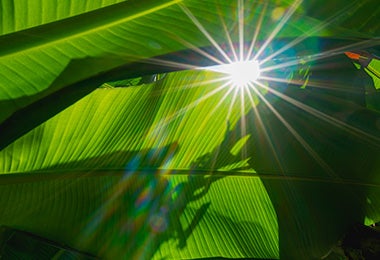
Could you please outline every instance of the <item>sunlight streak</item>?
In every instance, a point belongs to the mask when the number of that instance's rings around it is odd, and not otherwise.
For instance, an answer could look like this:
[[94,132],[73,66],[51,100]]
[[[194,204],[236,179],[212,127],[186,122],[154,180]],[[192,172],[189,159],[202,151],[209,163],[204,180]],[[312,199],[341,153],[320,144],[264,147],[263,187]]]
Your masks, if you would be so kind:
[[363,48],[368,48],[379,45],[380,43],[380,39],[369,39],[371,40],[366,40],[350,44],[340,47],[335,48],[330,50],[323,51],[316,54],[306,56],[298,57],[289,61],[282,63],[262,68],[261,69],[262,72],[266,72],[291,66],[298,65],[300,60],[304,60],[306,62],[316,61],[334,56],[340,55],[347,51],[354,49]]
[[193,70],[197,68],[197,66],[190,64],[179,62],[172,61],[160,59],[158,58],[150,58],[145,60],[142,62],[146,64],[161,65],[175,68],[179,70]]
[[189,42],[181,38],[177,35],[173,35],[172,39],[177,41],[181,43],[185,46],[191,49],[205,57],[214,62],[221,65],[225,63],[223,62],[219,59],[203,50],[198,47],[197,47]]
[[210,42],[219,52],[230,64],[232,61],[224,51],[219,45],[206,30],[203,26],[198,20],[186,6],[182,3],[180,3],[179,6],[181,9],[189,18],[197,27]]
[[[358,137],[377,146],[380,141],[380,138],[372,135],[364,131],[346,123],[336,118],[326,114],[316,109],[304,104],[301,102],[273,89],[261,84],[258,85],[263,88],[277,96],[287,102],[322,120],[342,129],[347,131],[348,133],[353,134]],[[364,138],[367,137],[368,139]]]
[[[179,91],[186,89],[196,88],[215,83],[221,82],[225,82],[226,79],[224,78],[217,78],[215,79],[214,79],[202,81],[196,84],[192,83],[181,85],[177,87],[171,87],[170,89],[166,90],[165,89],[165,93],[171,93]],[[162,94],[162,90],[153,90],[152,93],[154,95],[160,95]]]
[[[233,106],[235,103],[237,97],[238,91],[239,93],[239,88],[233,88],[234,90],[234,92],[231,103],[230,104],[227,115],[227,121],[228,121],[232,112]],[[230,82],[227,83],[231,84]]]
[[245,87],[240,90],[241,113],[242,117],[241,118],[241,135],[244,136],[246,135],[246,121],[244,116],[242,115],[245,115],[245,93],[246,89]]
[[272,32],[267,38],[262,46],[260,46],[260,48],[254,57],[254,60],[257,60],[258,58],[266,48],[272,41],[274,38],[285,25],[287,22],[292,16],[294,12],[295,12],[302,2],[302,0],[296,0],[291,6],[290,8],[284,16],[279,23]]
[[[302,87],[305,82],[302,79],[302,81],[290,79],[279,78],[275,77],[271,77],[263,76],[261,79],[272,82],[276,82],[288,84],[291,84]],[[323,86],[319,83],[311,81],[307,81],[307,86],[322,89],[329,89],[335,85],[332,84],[327,83],[329,82],[324,82],[324,86]],[[346,89],[339,90],[343,92],[343,91],[347,92],[348,91],[347,89]],[[275,90],[271,88],[269,91],[277,91]]]
[[244,59],[244,3],[243,1],[245,0],[238,0],[238,17],[239,35],[239,55],[240,59],[238,60],[243,61]]
[[[256,93],[265,104],[288,130],[296,139],[303,147],[314,159],[323,169],[333,177],[336,178],[338,177],[328,164],[325,162],[303,138],[283,117],[257,89],[251,84],[248,85],[256,92]],[[259,82],[257,82],[257,85],[266,88],[266,86]]]
[[[220,9],[218,12],[221,26],[226,37],[226,46],[231,48],[231,52],[227,52],[218,43],[183,2],[178,5],[182,11],[208,40],[211,44],[221,55],[221,60],[204,50],[199,48],[177,36],[173,35],[174,39],[210,60],[220,65],[199,68],[189,64],[183,64],[184,68],[213,71],[227,75],[216,81],[225,81],[222,85],[177,111],[160,122],[154,131],[157,131],[197,105],[229,86],[227,91],[208,114],[201,125],[205,125],[210,118],[225,101],[229,95],[232,95],[228,109],[226,121],[230,119],[234,107],[240,100],[240,107],[241,115],[240,119],[241,135],[245,136],[247,132],[247,123],[245,115],[246,105],[245,95],[247,95],[256,116],[259,125],[281,171],[285,172],[282,163],[254,101],[252,94],[256,95],[259,101],[264,103],[274,115],[317,163],[332,177],[337,178],[335,172],[313,148],[265,97],[256,87],[264,89],[269,92],[316,117],[349,131],[353,131],[358,135],[376,138],[331,116],[327,115],[261,83],[259,80],[275,81],[285,83],[301,84],[300,82],[291,80],[265,76],[261,76],[260,72],[268,72],[293,66],[341,54],[350,49],[360,46],[373,44],[373,39],[356,43],[306,56],[299,56],[283,59],[278,59],[279,63],[262,68],[258,65],[264,64],[313,35],[324,29],[343,16],[349,11],[358,6],[357,1],[348,5],[338,13],[308,30],[298,37],[292,40],[269,55],[258,60],[264,52],[266,48],[272,44],[274,40],[292,17],[303,1],[299,0],[294,0],[273,29],[254,53],[257,48],[256,44],[261,33],[268,6],[267,2],[261,3],[261,12],[257,19],[255,16],[256,26],[249,45],[245,46],[245,0],[235,0],[237,4],[237,17],[238,35],[233,34],[236,39],[232,39],[227,23],[223,18]],[[314,82],[308,82],[308,86],[322,87]],[[175,62],[168,62],[167,65],[179,66],[182,64]],[[248,66],[258,63],[256,67]],[[194,87],[193,83],[187,87]],[[245,52],[247,46],[249,52]],[[233,29],[236,29],[236,22]],[[187,88],[185,85],[180,88]]]
[[[241,114],[241,120],[240,118],[241,124],[241,136],[243,137],[247,135],[247,128],[245,112],[245,91],[247,91],[249,95],[249,92],[247,88],[246,90],[246,86],[240,90]],[[242,158],[246,158],[247,156],[247,147],[243,145]]]
[[334,15],[326,20],[326,21],[322,22],[317,26],[304,33],[300,36],[296,38],[275,52],[261,60],[260,64],[264,64],[268,61],[272,59],[285,51],[293,47],[315,33],[325,28],[329,25],[333,23],[342,16],[346,15],[348,12],[353,11],[349,9],[352,9],[357,6],[357,3],[353,2],[351,2],[351,4],[346,5],[346,7],[340,10],[339,13],[334,14]]
[[[218,102],[216,105],[207,115],[202,121],[201,125],[199,126],[198,131],[202,131],[200,130],[203,129],[208,122],[208,121],[214,114],[217,110],[223,103],[224,101],[228,96],[234,89],[232,88],[228,88],[227,92],[224,95]],[[225,120],[228,121],[228,120],[229,119]]]
[[263,20],[265,16],[268,4],[268,2],[265,2],[264,5],[263,9],[261,12],[258,23],[257,23],[255,32],[254,33],[246,58],[246,60],[251,60],[251,56],[253,52],[253,50],[256,44],[257,38],[261,30]]
[[[298,58],[297,56],[297,59],[291,60],[286,62],[282,62],[278,64],[262,68],[261,71],[262,72],[266,72],[275,70],[280,69],[282,69],[298,65],[301,63],[301,60],[306,62],[310,62],[311,60],[307,58],[307,60],[303,59],[303,57]],[[265,76],[262,76],[262,79],[266,78],[267,79]],[[312,60],[315,61],[316,59]],[[321,58],[319,59],[322,59],[322,56]],[[323,58],[327,58],[325,57],[323,57]]]
[[222,23],[223,29],[224,31],[229,45],[233,56],[234,57],[234,61],[237,61],[238,59],[238,58],[234,45],[232,41],[232,39],[228,31],[228,29],[226,24],[222,16],[221,10],[220,9],[218,4],[218,14],[220,19],[221,25]]
[[[235,88],[230,87],[219,102],[217,104],[214,108],[207,116],[203,121],[202,119],[202,124],[199,128],[200,131],[203,127],[204,127],[211,116],[216,112],[218,107],[220,107],[223,103],[223,102],[229,95],[232,91],[235,91],[234,97],[235,95],[237,92]],[[212,159],[211,169],[214,169],[216,165],[218,156],[219,156],[221,148],[221,146],[218,146],[216,150]],[[236,98],[233,98],[233,99],[229,108],[228,114],[226,118],[227,125],[226,128],[226,135],[229,131],[229,124],[231,112],[230,112],[232,109],[235,102]],[[225,138],[222,140],[226,140],[226,136]]]
[[157,125],[153,127],[155,133],[160,131],[162,128],[166,126],[174,120],[185,113],[189,110],[195,107],[209,98],[216,94],[229,85],[229,82],[227,82],[215,89],[209,92],[205,95],[186,106],[182,108],[172,115],[160,121]]
[[[218,108],[222,105],[224,101],[234,89],[235,88],[228,88],[227,92],[223,95],[223,97],[219,100],[217,104],[210,112],[210,113],[207,114],[207,116],[203,122],[204,123],[206,123],[211,116],[216,112]],[[202,128],[201,126],[200,128]]]
[[[284,174],[285,172],[283,166],[276,150],[271,139],[265,126],[261,116],[253,99],[249,90],[248,88],[247,90],[249,99],[256,118],[257,118],[259,126],[262,131],[262,132],[264,135],[265,139],[269,145],[272,152],[275,158],[275,160],[280,168],[281,173]],[[255,88],[255,86],[253,84],[251,88]]]

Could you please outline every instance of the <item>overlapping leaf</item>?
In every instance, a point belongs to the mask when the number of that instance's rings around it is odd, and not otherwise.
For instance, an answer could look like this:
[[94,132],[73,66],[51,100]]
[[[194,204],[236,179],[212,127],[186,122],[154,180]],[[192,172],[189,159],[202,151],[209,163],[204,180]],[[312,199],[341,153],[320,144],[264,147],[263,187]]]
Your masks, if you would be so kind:
[[[137,1],[128,1],[102,8],[66,19],[60,20],[58,16],[54,23],[45,24],[23,31],[16,31],[10,34],[4,35],[0,38],[1,53],[0,70],[1,79],[0,96],[2,113],[0,120],[2,121],[20,108],[32,103],[53,92],[66,86],[138,59],[148,58],[178,50],[189,48],[188,42],[192,46],[198,47],[210,45],[208,40],[176,4],[185,4],[194,14],[218,43],[228,42],[221,26],[222,19],[229,26],[236,24],[236,15],[230,4],[211,1],[205,2],[189,1],[148,1],[141,3]],[[335,33],[330,24],[325,25],[320,21],[297,14],[280,32],[278,37],[297,37],[301,35],[310,36],[316,35],[325,36]],[[245,22],[248,39],[256,29],[259,11],[263,11],[263,6],[252,1],[253,10],[247,9],[252,12]],[[273,20],[268,12],[264,25],[259,35],[259,39],[265,39],[277,24],[277,20]],[[83,12],[79,3],[75,12],[73,4],[71,14]],[[7,16],[5,24],[19,18],[14,16]],[[61,73],[65,73],[59,81],[55,80]],[[74,65],[69,63],[75,59],[79,60]],[[37,7],[31,7],[30,10],[37,10]]]
[[[208,83],[217,76],[203,71],[187,71],[168,75],[155,83],[125,88],[96,88],[106,81],[122,79],[132,71],[120,71],[102,80],[104,73],[135,61],[190,48],[212,45],[183,10],[189,9],[219,45],[228,43],[221,21],[225,22],[234,42],[238,43],[236,2],[223,1],[145,1],[131,0],[126,2],[106,1],[92,5],[67,0],[54,16],[50,11],[53,7],[50,2],[41,2],[41,7],[23,1],[16,2],[15,11],[2,16],[0,44],[0,121],[21,130],[0,152],[1,190],[1,208],[8,209],[0,214],[0,223],[28,230],[104,257],[114,258],[122,254],[133,257],[158,258],[244,257],[273,258],[298,256],[305,259],[311,255],[320,256],[342,232],[345,225],[368,214],[372,217],[378,215],[376,209],[367,210],[363,205],[373,173],[365,172],[351,188],[345,184],[361,170],[369,169],[363,158],[370,156],[369,161],[375,161],[376,150],[366,148],[345,132],[337,142],[344,142],[340,147],[334,143],[341,132],[335,129],[329,135],[330,125],[303,112],[296,112],[283,101],[273,105],[292,123],[295,130],[331,163],[336,161],[341,179],[332,178],[329,173],[272,113],[265,113],[264,126],[268,128],[269,137],[262,135],[251,104],[233,103],[232,96],[224,96],[229,88],[216,92],[223,82]],[[275,38],[307,36],[365,37],[377,29],[369,25],[373,15],[354,30],[334,25],[348,26],[351,19],[343,11],[339,17],[334,17],[336,9],[332,8],[325,12],[316,10],[308,17],[310,5],[301,5]],[[85,88],[91,94],[80,100],[49,100],[49,106],[60,108],[47,117],[36,102],[65,89]],[[286,1],[282,5],[270,4],[268,9],[276,11],[265,16],[257,42],[264,42],[293,3]],[[264,5],[260,2],[244,1],[247,12],[245,34],[251,40]],[[353,13],[361,13],[373,6],[355,1],[347,8]],[[11,124],[5,120],[23,109],[33,116],[20,116]],[[20,6],[25,7],[28,23],[18,19]],[[9,10],[12,1],[4,1],[2,10]],[[263,180],[250,176],[256,169]],[[356,166],[352,164],[358,155],[361,163]],[[316,44],[310,53],[318,52],[320,47]],[[329,230],[325,234],[319,230],[323,225]],[[25,125],[37,118],[37,125]],[[280,155],[280,163],[274,159],[276,153]],[[42,6],[46,12],[35,14]],[[340,150],[343,155],[329,154]],[[340,0],[340,10],[346,10]],[[331,23],[315,19],[322,17]],[[349,148],[344,143],[358,145]],[[372,194],[377,194],[376,183]],[[270,140],[275,149],[270,149]]]

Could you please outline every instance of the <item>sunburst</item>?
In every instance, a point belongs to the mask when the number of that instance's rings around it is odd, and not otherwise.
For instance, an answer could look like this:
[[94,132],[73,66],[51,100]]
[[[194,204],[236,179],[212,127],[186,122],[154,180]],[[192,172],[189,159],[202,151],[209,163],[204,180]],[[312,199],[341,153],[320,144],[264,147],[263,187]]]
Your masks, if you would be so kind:
[[[220,82],[220,86],[201,97],[165,120],[159,123],[158,128],[169,123],[174,119],[223,90],[227,92],[217,104],[209,116],[217,110],[227,99],[227,94],[232,96],[228,101],[229,108],[226,121],[228,121],[234,106],[239,103],[241,107],[241,130],[245,133],[246,119],[244,115],[247,111],[245,106],[250,104],[263,129],[262,119],[254,101],[258,100],[268,107],[313,158],[328,172],[332,173],[328,166],[281,114],[280,111],[276,111],[263,93],[270,93],[295,106],[334,125],[338,125],[354,132],[356,130],[333,118],[304,104],[300,105],[297,101],[270,87],[272,82],[280,82],[289,83],[288,78],[279,78],[276,71],[293,67],[305,61],[309,62],[340,54],[352,48],[367,44],[366,42],[353,44],[306,56],[295,56],[282,60],[278,58],[288,50],[299,44],[306,39],[325,28],[338,19],[359,6],[356,2],[349,5],[339,13],[323,21],[276,50],[267,51],[283,28],[287,26],[302,4],[302,0],[295,0],[285,8],[280,9],[284,11],[269,32],[262,29],[267,25],[263,19],[271,16],[269,5],[266,1],[262,2],[257,1],[236,0],[236,20],[234,24],[235,30],[225,21],[221,11],[219,15],[221,28],[226,37],[225,45],[220,44],[207,29],[205,25],[192,13],[191,8],[187,7],[184,1],[178,4],[180,9],[192,22],[203,36],[207,39],[217,53],[211,54],[203,49],[197,47],[192,43],[176,36],[175,39],[216,65],[201,67],[195,67],[190,64],[185,64],[189,69],[213,71],[222,75],[213,82]],[[246,21],[247,13],[260,10],[257,15],[256,26],[249,28],[256,28],[253,32],[247,34]],[[279,161],[273,145],[269,139],[269,133],[264,133],[272,149],[277,161]],[[318,86],[319,82],[307,82],[312,86]],[[204,87],[201,81],[198,87]],[[218,5],[215,10],[221,10]],[[193,82],[192,87],[197,84]]]
[[247,60],[249,61],[242,60],[238,60],[240,61],[233,62],[226,64],[221,65],[211,66],[205,69],[225,74],[226,75],[225,79],[229,81],[231,86],[240,87],[247,87],[249,83],[255,83],[259,79],[260,75],[260,69],[259,62],[255,60]]

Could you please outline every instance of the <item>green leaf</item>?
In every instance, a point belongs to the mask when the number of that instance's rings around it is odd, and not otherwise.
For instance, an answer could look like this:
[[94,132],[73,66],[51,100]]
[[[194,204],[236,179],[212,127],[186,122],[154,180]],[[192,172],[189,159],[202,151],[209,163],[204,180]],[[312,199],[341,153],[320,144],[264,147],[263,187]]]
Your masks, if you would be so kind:
[[[144,258],[159,257],[195,257],[221,255],[228,257],[278,257],[278,238],[276,216],[263,186],[257,178],[245,179],[227,177],[232,173],[214,177],[212,173],[187,177],[181,174],[191,171],[211,171],[232,164],[229,170],[246,166],[246,158],[230,153],[236,138],[224,122],[230,112],[230,126],[236,125],[241,113],[240,105],[229,112],[228,99],[213,114],[209,114],[229,88],[216,92],[221,86],[217,83],[204,83],[215,77],[214,73],[199,71],[185,71],[169,74],[160,81],[132,88],[98,89],[77,103],[33,130],[0,152],[1,172],[23,176],[21,182],[26,182],[24,173],[44,179],[50,175],[55,176],[42,186],[29,186],[21,192],[39,195],[49,191],[49,185],[58,190],[58,198],[37,207],[39,211],[50,211],[58,205],[71,205],[64,215],[65,225],[55,214],[24,226],[24,218],[15,217],[16,212],[11,207],[1,222],[45,235],[38,226],[41,221],[60,234],[60,238],[48,232],[49,239],[68,242],[72,247],[106,257],[114,257],[124,254],[134,258],[140,254],[140,247],[133,247],[133,242],[120,248],[115,244],[118,239],[126,243],[132,239],[146,240],[151,249],[144,253]],[[177,190],[178,196],[160,195],[161,207],[167,207],[171,214],[165,217],[169,229],[160,235],[148,230],[151,217],[160,213],[160,207],[143,208],[143,220],[148,225],[139,231],[123,238],[117,233],[110,232],[110,227],[117,228],[112,220],[115,216],[92,225],[92,221],[102,217],[104,209],[110,203],[119,203],[112,200],[129,200],[132,205],[139,202],[139,196],[146,195],[149,203],[149,192],[157,192],[155,186],[144,192],[157,178],[155,172],[162,172],[173,190]],[[74,189],[65,190],[66,182],[54,181],[57,176],[72,176],[89,175],[98,185],[109,182],[106,193],[90,192],[89,196],[112,197],[88,205],[87,194],[74,202],[63,195],[74,196],[75,189],[89,185],[73,180]],[[137,183],[118,195],[119,184],[112,180],[122,178],[124,170],[128,179],[133,178]],[[75,226],[83,231],[77,239],[65,231],[74,221]],[[4,188],[4,198],[18,205],[17,199],[10,190]],[[210,245],[209,239],[216,236],[213,245],[194,250],[197,243]],[[97,243],[105,236],[109,240],[103,247]],[[241,222],[240,227],[244,232],[237,233],[234,222]],[[88,219],[88,212],[93,212],[94,220]],[[8,187],[13,182],[12,178],[4,183]],[[211,127],[217,124],[226,126],[218,129]],[[168,173],[173,170],[181,170],[172,176]],[[248,204],[253,206],[252,210],[244,211]],[[253,187],[258,193],[245,192]],[[209,119],[205,122],[199,121],[199,116]],[[231,185],[239,188],[239,192],[231,190]],[[228,205],[234,205],[234,209],[225,210]],[[89,210],[76,211],[77,207]],[[266,212],[264,218],[258,212]],[[258,245],[251,249],[250,243]],[[244,235],[244,242],[238,238]],[[204,208],[207,203],[211,203],[209,207]],[[223,141],[223,147],[217,147]],[[171,233],[178,234],[172,238]],[[219,192],[226,195],[220,197]]]
[[[189,42],[192,46],[199,47],[210,45],[209,41],[179,7],[180,0],[145,1],[143,4],[136,0],[132,0],[108,6],[89,12],[84,12],[80,4],[71,5],[72,13],[78,13],[78,15],[61,20],[57,17],[55,22],[45,24],[41,22],[39,26],[5,35],[0,38],[0,74],[2,78],[0,90],[1,110],[0,122],[19,109],[28,105],[66,86],[105,72],[136,60],[153,57],[175,51],[189,48]],[[230,4],[194,0],[183,2],[193,13],[215,40],[221,44],[227,42],[225,34],[216,33],[222,30],[220,22],[221,17],[228,26],[235,24],[235,13],[228,8]],[[327,36],[332,34],[331,29],[319,21],[308,17],[301,17],[297,15],[279,33],[278,37],[295,37],[300,35],[311,36]],[[260,39],[265,39],[274,29],[277,25],[277,20],[272,20],[269,14],[259,35]],[[251,39],[258,19],[258,15],[248,16],[247,25],[247,39]],[[210,12],[216,4],[222,13]],[[15,15],[4,18],[8,21],[16,20]],[[68,71],[76,71],[69,76],[60,74]],[[77,60],[76,65],[70,64],[72,60]],[[61,75],[60,82],[54,80]],[[262,8],[258,8],[256,12],[259,13]],[[29,10],[37,10],[36,6]]]
[[81,2],[70,0],[59,3],[58,5],[47,0],[43,0],[38,2],[32,2],[24,0],[3,0],[1,6],[2,20],[0,28],[0,35],[14,32],[24,30],[28,28],[34,27],[70,17],[94,10],[124,1],[125,0],[114,0],[92,1]]
[[[338,56],[307,66],[307,72],[294,70],[295,75],[308,76],[303,88],[272,82],[263,82],[265,90],[261,89],[250,99],[221,79],[223,75],[195,68],[210,61],[205,56],[200,60],[194,54],[204,51],[223,61],[225,57],[214,48],[211,36],[228,53],[229,42],[224,29],[225,24],[233,45],[239,45],[238,1],[245,6],[244,40],[250,42],[254,37],[261,14],[265,13],[257,40],[258,47],[273,36],[274,40],[263,51],[263,56],[271,55],[288,44],[293,45],[280,58],[316,55],[325,50],[341,47],[348,42],[360,47],[377,44],[375,40],[361,41],[377,31],[377,27],[370,25],[373,15],[364,21],[356,15],[373,11],[372,1],[356,1],[346,6],[342,0],[336,7],[316,0],[305,3],[289,1],[273,1],[265,5],[257,1],[169,0],[80,2],[71,0],[54,7],[49,1],[40,1],[41,6],[22,0],[1,2],[0,72],[0,224],[31,232],[79,250],[108,259],[127,258],[157,259],[170,258],[207,258],[211,257],[307,259],[324,255],[352,222],[379,218],[378,135],[376,125],[378,114],[359,106],[353,97],[345,95],[358,77],[357,71],[346,64],[331,68],[331,64],[342,64]],[[323,46],[323,36],[345,39],[328,42],[333,46]],[[151,76],[173,70],[181,70],[156,79]],[[292,13],[294,7],[293,13],[280,29],[281,19]],[[100,88],[108,83],[114,88]],[[169,57],[170,63],[159,61]]]

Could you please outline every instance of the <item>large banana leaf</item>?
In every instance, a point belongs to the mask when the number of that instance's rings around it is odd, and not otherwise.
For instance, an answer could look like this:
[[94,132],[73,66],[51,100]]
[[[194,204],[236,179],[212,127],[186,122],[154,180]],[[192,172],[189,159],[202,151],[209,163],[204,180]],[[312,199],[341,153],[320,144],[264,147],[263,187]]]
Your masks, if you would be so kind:
[[[259,1],[203,1],[199,0],[127,1],[66,1],[55,7],[49,2],[9,1],[1,2],[0,73],[0,170],[0,207],[0,224],[28,231],[104,258],[179,259],[217,257],[307,259],[324,255],[352,223],[378,219],[379,189],[378,169],[379,137],[376,126],[363,124],[377,120],[377,112],[368,111],[351,96],[321,91],[313,86],[342,86],[342,90],[357,86],[358,77],[373,85],[376,79],[355,68],[347,58],[332,57],[320,62],[311,63],[312,72],[303,86],[289,84],[285,92],[282,83],[264,82],[279,93],[262,88],[251,99],[234,95],[235,91],[221,81],[221,74],[194,69],[206,60],[193,60],[199,48],[221,60],[226,60],[213,46],[211,39],[224,48],[230,44],[223,29],[225,25],[235,46],[239,45],[239,5],[245,8],[245,41],[251,41],[263,13],[262,27],[256,41],[262,45],[277,31],[273,41],[264,52],[269,55],[288,42],[295,44],[285,54],[298,56],[299,47],[305,57],[327,50],[346,50],[343,44],[351,43],[353,48],[378,48],[378,40],[370,37],[379,33],[376,1],[354,1],[348,5],[346,1],[336,1],[333,6],[320,7],[321,1],[284,1],[265,4]],[[145,82],[146,74],[157,74],[152,62],[166,68],[186,70],[153,77]],[[167,58],[174,53],[188,64],[167,63],[157,60]],[[115,81],[140,76],[131,87],[120,87]],[[275,72],[294,75],[303,73],[298,64],[290,67],[291,72]],[[289,13],[289,18],[280,31],[277,26]],[[324,42],[320,38],[332,37],[340,40]],[[344,64],[332,71],[329,64]],[[185,58],[180,55],[191,49]]]
[[[210,44],[208,40],[202,33],[177,5],[180,1],[128,1],[70,18],[39,26],[5,35],[1,38],[1,66],[0,71],[3,79],[0,97],[3,102],[1,121],[16,110],[68,85],[109,70],[133,60],[152,57],[192,46],[198,47]],[[205,28],[217,42],[222,43],[227,41],[220,24],[221,19],[228,25],[236,23],[235,14],[230,8],[230,4],[222,2],[187,1],[186,6],[195,13]],[[289,22],[279,33],[279,37],[314,36],[327,36],[336,33],[336,37],[347,36],[367,36],[362,33],[350,34],[343,29],[332,29],[324,23],[307,16],[301,19],[300,15],[294,15],[294,22]],[[253,13],[246,22],[248,35],[253,35],[258,14],[264,8],[260,6],[252,9]],[[269,16],[258,37],[265,39],[278,23]],[[33,7],[25,6],[24,10],[33,10]],[[9,20],[19,20],[14,15]],[[216,8],[215,12],[208,11]],[[60,74],[59,81],[55,80]],[[23,71],[21,76],[19,70]],[[2,24],[7,24],[7,20]]]

